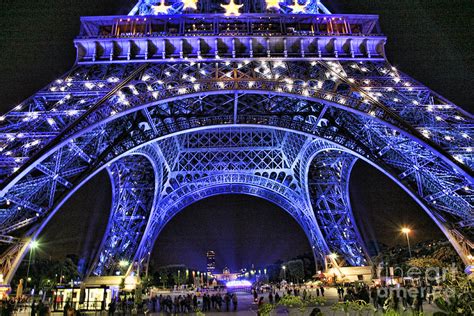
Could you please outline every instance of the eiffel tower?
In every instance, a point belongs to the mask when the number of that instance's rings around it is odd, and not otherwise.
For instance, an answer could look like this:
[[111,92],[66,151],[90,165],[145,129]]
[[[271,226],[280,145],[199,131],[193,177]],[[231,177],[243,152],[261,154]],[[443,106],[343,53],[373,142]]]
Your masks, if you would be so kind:
[[394,67],[385,59],[384,48],[387,38],[379,31],[377,15],[332,14],[319,0],[309,0],[304,4],[291,1],[206,0],[140,0],[127,16],[82,17],[80,32],[74,43],[78,51],[74,68],[0,117],[0,264],[3,283],[9,284],[19,264],[47,223],[82,185],[102,170],[107,170],[112,184],[112,203],[108,225],[97,255],[88,268],[87,276],[114,275],[121,263],[127,262],[127,274],[146,269],[154,243],[160,232],[173,216],[192,203],[214,195],[233,193],[252,195],[271,201],[289,213],[304,230],[317,260],[324,260],[334,266],[364,266],[371,264],[351,211],[348,185],[354,163],[360,159],[380,170],[407,192],[442,230],[465,264],[472,269],[474,243],[473,116]]

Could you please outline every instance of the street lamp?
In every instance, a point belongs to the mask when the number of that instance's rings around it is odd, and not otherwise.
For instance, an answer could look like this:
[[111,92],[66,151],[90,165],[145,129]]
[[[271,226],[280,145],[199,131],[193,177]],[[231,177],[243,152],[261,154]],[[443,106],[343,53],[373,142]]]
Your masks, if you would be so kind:
[[178,270],[178,281],[177,279],[178,285],[178,289],[179,291],[180,283],[180,272],[182,271]]
[[282,268],[284,272],[284,281],[286,278],[286,266],[284,265],[283,264]]
[[31,278],[29,278],[29,273],[31,262],[32,254],[37,247],[38,249],[39,244],[37,240],[31,240],[29,246],[29,257],[27,270],[25,286],[25,290],[27,288],[28,282],[29,280],[30,282]]
[[409,234],[411,231],[411,229],[406,227],[405,227],[403,228],[402,228],[401,232],[405,234],[406,236],[407,242],[409,253],[410,258],[412,258],[411,247],[410,248]]

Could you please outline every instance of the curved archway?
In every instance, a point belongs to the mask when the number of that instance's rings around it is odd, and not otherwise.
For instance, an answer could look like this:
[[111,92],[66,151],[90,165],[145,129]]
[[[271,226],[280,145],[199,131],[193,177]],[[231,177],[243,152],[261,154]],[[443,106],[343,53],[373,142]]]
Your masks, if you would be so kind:
[[[52,212],[38,225],[34,226],[27,232],[28,238],[15,249],[16,253],[9,266],[2,266],[2,273],[5,268],[5,279],[10,281],[24,256],[29,249],[30,241],[36,239],[50,221],[72,195],[103,169],[107,169],[112,187],[112,202],[109,219],[105,233],[99,249],[104,252],[98,253],[91,267],[97,266],[97,262],[102,262],[102,268],[114,269],[115,259],[133,259],[150,213],[155,199],[155,193],[159,188],[160,170],[154,165],[155,161],[143,153],[132,153],[126,156],[119,157],[112,163],[97,170],[91,174],[65,196]],[[124,235],[119,236],[120,230]]]
[[[169,198],[174,202],[165,209],[160,209],[160,213],[155,216],[164,218],[155,220],[145,236],[142,251],[136,254],[135,262],[147,262],[157,238],[162,230],[173,217],[188,206],[198,201],[214,196],[225,194],[240,194],[249,195],[262,198],[278,206],[292,216],[305,233],[313,252],[319,258],[320,249],[325,243],[319,238],[319,233],[312,218],[307,218],[308,211],[299,209],[305,205],[294,204],[294,197],[289,199],[285,195],[286,190],[283,192],[277,192],[282,189],[277,189],[278,185],[274,182],[268,187],[263,187],[261,182],[266,182],[264,178],[223,174],[212,179],[209,179],[209,183],[202,185],[198,184],[194,190],[186,186],[181,189],[186,192],[183,196],[177,197],[184,192],[173,193]],[[215,181],[220,183],[211,183]]]
[[[415,142],[408,146],[400,145],[411,141],[410,139],[384,125],[370,119],[366,120],[335,109],[327,108],[328,104],[320,106],[320,117],[315,117],[313,110],[297,112],[292,117],[287,113],[280,115],[272,110],[261,116],[262,109],[271,108],[272,96],[259,95],[259,108],[254,109],[251,105],[241,107],[242,113],[237,115],[211,116],[202,118],[191,116],[184,116],[175,123],[173,119],[169,122],[162,120],[159,134],[156,126],[150,125],[148,130],[140,128],[139,120],[146,117],[141,114],[137,121],[136,111],[131,115],[119,117],[110,123],[93,130],[88,135],[84,134],[73,142],[67,142],[67,151],[72,151],[79,158],[90,163],[87,168],[74,166],[76,174],[69,170],[73,176],[78,174],[82,177],[102,164],[112,161],[129,150],[143,145],[160,136],[181,133],[193,129],[202,129],[208,126],[237,124],[251,126],[261,124],[274,128],[293,130],[308,135],[319,137],[336,143],[367,158],[392,172],[403,171],[399,176],[407,182],[411,188],[423,186],[425,192],[417,191],[430,206],[425,208],[430,212],[436,211],[437,216],[446,212],[460,219],[459,223],[470,219],[468,202],[465,201],[466,195],[461,190],[470,183],[469,178],[464,178],[452,170],[451,166],[444,164],[440,158]],[[112,129],[119,129],[121,133],[115,133],[114,140],[109,147],[103,147],[95,163],[91,164],[91,157],[81,147],[97,149],[95,142],[90,143],[91,135],[100,135],[111,132]],[[450,175],[450,182],[434,178],[413,164],[405,163],[401,167],[393,157],[403,157],[407,162],[413,159],[420,163],[428,163]],[[23,198],[16,189],[26,187],[32,179],[26,179],[13,186],[6,196],[17,204],[28,205],[24,201],[19,203],[18,195]],[[226,97],[235,102],[230,107],[234,112],[239,101],[238,94],[229,95],[221,94],[210,94],[185,102],[192,102],[214,96]],[[311,103],[300,104],[304,98],[284,99],[288,106],[295,106],[299,109],[303,106],[310,107],[315,105]],[[456,233],[461,228],[457,227],[446,232],[454,243],[463,242],[464,235]],[[440,187],[451,186],[450,190],[441,194],[436,190]],[[48,209],[43,209],[35,204],[29,204],[31,209],[38,209],[46,214]],[[64,193],[74,184],[64,181]],[[48,161],[38,161],[37,169],[41,169]],[[53,160],[58,160],[59,152],[47,158]],[[462,256],[466,256],[466,250],[456,246]],[[149,113],[148,121],[154,123],[154,117]],[[426,185],[426,182],[439,181],[436,185]],[[338,121],[342,116],[346,123],[341,125]],[[153,109],[165,111],[157,104]],[[357,139],[359,132],[364,133],[363,138]],[[442,204],[435,205],[437,201],[442,201]],[[370,128],[358,128],[361,126],[369,126]],[[29,219],[34,222],[36,216]],[[208,101],[215,105],[216,101]],[[456,221],[450,217],[448,221]],[[393,142],[394,136],[398,143]],[[253,102],[257,99],[251,96]]]
[[[273,203],[266,200],[249,195],[233,194],[224,194],[203,199],[190,205],[174,216],[163,229],[159,235],[151,252],[148,274],[162,266],[177,264],[184,264],[191,269],[206,270],[205,253],[210,250],[215,251],[216,259],[216,274],[227,266],[232,272],[253,264],[258,267],[263,267],[281,260],[286,260],[305,254],[313,261],[311,248],[304,232],[296,221],[286,212]],[[309,269],[314,270],[314,266],[310,265]]]

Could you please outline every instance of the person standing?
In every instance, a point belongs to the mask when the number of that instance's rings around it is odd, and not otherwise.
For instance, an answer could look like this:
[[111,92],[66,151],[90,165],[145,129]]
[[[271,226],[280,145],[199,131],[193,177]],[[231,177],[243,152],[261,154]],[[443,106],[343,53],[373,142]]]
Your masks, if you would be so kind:
[[198,299],[196,295],[194,295],[193,298],[193,307],[194,311],[196,311],[198,307]]
[[416,296],[413,303],[415,315],[419,315],[423,313],[423,297],[422,288],[418,286]]
[[211,299],[211,301],[212,309],[216,309],[216,294],[212,294]]
[[321,296],[324,297],[324,294],[325,290],[323,285],[321,285],[320,288]]
[[44,304],[41,299],[38,304],[38,316],[45,316],[46,309]]
[[152,308],[152,312],[155,313],[157,309],[156,307],[157,303],[157,299],[156,295],[153,295],[152,299],[151,297]]
[[274,299],[273,294],[274,293],[270,292],[268,297],[269,301],[269,303],[273,305],[274,301],[273,303]]
[[211,299],[208,293],[207,298],[207,311],[211,311]]
[[63,316],[67,316],[67,312],[68,312],[70,305],[71,307],[70,302],[70,301],[69,298],[66,302],[65,306],[64,304],[63,312]]
[[217,306],[219,313],[222,309],[222,302],[223,300],[221,295],[219,294],[217,294],[216,302],[217,304]]
[[430,284],[429,283],[426,289],[428,301],[429,304],[432,304],[433,298],[433,286]]
[[108,312],[110,316],[114,316],[114,314],[116,310],[116,304],[115,300],[112,300],[109,304],[108,308],[109,308]]
[[36,301],[37,300],[33,299],[31,307],[31,316],[36,316]]
[[224,297],[224,300],[226,308],[226,312],[229,312],[231,300],[230,296],[227,292]]
[[370,297],[372,300],[374,308],[377,310],[378,306],[377,301],[377,289],[374,285],[370,290]]
[[275,294],[275,303],[278,304],[280,300],[280,296],[278,292]]
[[232,299],[233,309],[235,311],[237,311],[238,301],[237,295],[235,293],[232,295]]

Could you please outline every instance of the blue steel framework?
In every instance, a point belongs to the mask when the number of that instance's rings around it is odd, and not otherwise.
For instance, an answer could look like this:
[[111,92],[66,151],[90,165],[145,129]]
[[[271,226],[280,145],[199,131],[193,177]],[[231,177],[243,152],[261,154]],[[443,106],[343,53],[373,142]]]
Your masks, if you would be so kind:
[[96,258],[89,270],[90,275],[112,275],[124,259],[130,262],[128,273],[145,268],[156,237],[167,222],[184,207],[205,197],[225,193],[240,193],[258,196],[272,201],[291,214],[304,230],[317,258],[336,252],[346,265],[364,265],[369,261],[352,215],[348,192],[349,173],[355,161],[360,158],[381,170],[410,194],[448,237],[466,265],[472,264],[473,235],[473,116],[448,101],[390,65],[384,56],[385,37],[378,32],[377,16],[330,14],[318,1],[310,1],[302,15],[288,10],[289,3],[282,1],[281,10],[265,9],[265,1],[255,1],[250,13],[228,16],[221,13],[207,14],[217,8],[209,1],[197,1],[197,13],[183,7],[182,1],[171,1],[172,10],[164,14],[148,15],[158,1],[140,1],[129,16],[87,17],[81,19],[81,32],[76,40],[77,62],[72,70],[0,117],[0,240],[4,245],[0,263],[6,283],[10,281],[29,244],[72,194],[100,170],[108,169],[113,187],[113,200],[109,224]]

